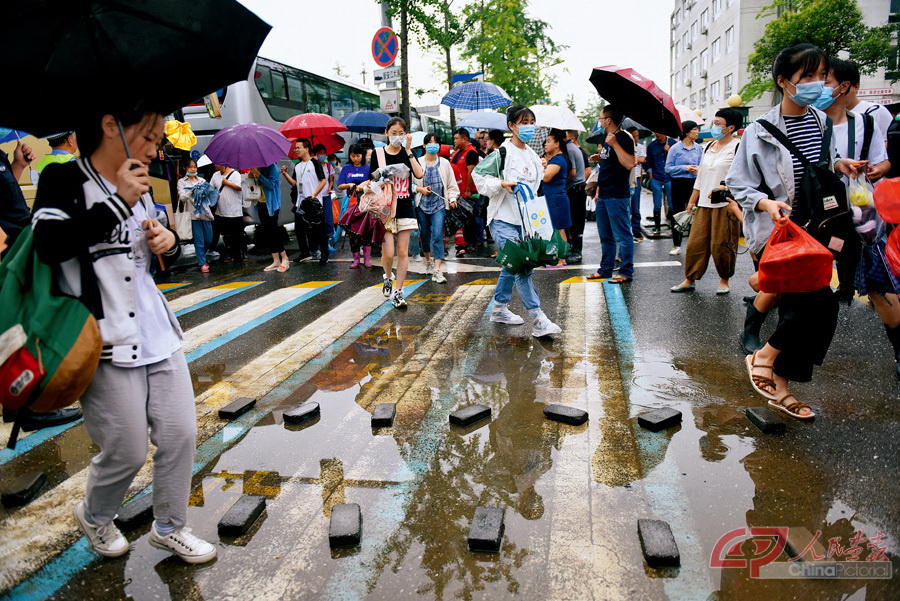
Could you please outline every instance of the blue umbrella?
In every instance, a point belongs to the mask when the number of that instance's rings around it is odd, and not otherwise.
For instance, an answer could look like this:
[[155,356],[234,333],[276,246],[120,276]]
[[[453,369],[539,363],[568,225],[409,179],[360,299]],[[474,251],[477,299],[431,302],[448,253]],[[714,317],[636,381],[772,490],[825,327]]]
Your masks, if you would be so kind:
[[512,105],[512,100],[506,92],[494,84],[486,82],[469,82],[455,85],[442,99],[440,103],[452,108],[474,110],[491,109]]
[[364,110],[350,113],[341,118],[340,122],[346,126],[349,131],[368,133],[383,133],[390,117],[383,113],[375,111]]
[[5,136],[0,140],[0,144],[16,140],[20,140],[29,135],[28,133],[21,131],[13,129]]
[[488,130],[494,130],[494,129],[506,131],[508,128],[505,114],[490,111],[488,112],[477,112],[469,114],[459,121],[458,125],[461,127],[473,127],[477,129]]

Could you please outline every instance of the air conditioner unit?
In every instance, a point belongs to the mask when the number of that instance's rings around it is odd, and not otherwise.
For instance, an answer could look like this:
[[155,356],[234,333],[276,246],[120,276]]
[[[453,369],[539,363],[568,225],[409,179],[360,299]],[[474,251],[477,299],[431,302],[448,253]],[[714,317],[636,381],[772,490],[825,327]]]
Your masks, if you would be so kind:
[[686,80],[685,83],[686,87],[692,87],[692,80]]
[[704,69],[700,71],[700,77],[704,79],[706,79],[708,78],[708,74],[706,69]]
[[691,50],[692,48],[692,43],[690,42],[688,42],[685,48],[687,49],[685,50]]
[[708,26],[706,25],[702,25],[700,29],[700,33],[703,34],[707,34],[708,32]]

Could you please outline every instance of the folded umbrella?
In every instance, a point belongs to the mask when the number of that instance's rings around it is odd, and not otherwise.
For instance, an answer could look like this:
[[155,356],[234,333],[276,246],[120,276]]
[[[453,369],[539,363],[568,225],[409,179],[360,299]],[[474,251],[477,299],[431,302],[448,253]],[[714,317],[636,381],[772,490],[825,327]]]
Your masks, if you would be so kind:
[[451,89],[441,100],[441,104],[452,108],[472,110],[492,109],[511,105],[512,101],[508,94],[500,87],[492,83],[476,81],[458,84]]
[[190,150],[197,142],[196,136],[193,132],[190,124],[175,120],[170,120],[165,123],[165,136],[174,147],[181,150]]
[[590,80],[600,96],[654,132],[661,133],[672,136],[680,136],[681,129],[679,116],[672,98],[664,92],[651,80],[644,77],[632,69],[611,65],[593,69]]
[[231,126],[221,130],[214,135],[205,153],[213,163],[230,167],[237,170],[265,167],[285,158],[291,147],[291,143],[278,131],[267,125],[252,123]]
[[387,123],[390,118],[387,114],[375,111],[364,110],[350,113],[341,118],[340,122],[346,126],[349,131],[364,133],[383,133]]
[[[8,52],[0,55],[0,72],[8,74],[20,72],[40,74],[28,82],[28,94],[0,93],[0,124],[42,136],[74,129],[86,120],[141,104],[165,115],[234,82],[246,79],[261,45],[271,27],[235,0],[195,0],[190,3],[190,13],[187,17],[183,0],[160,0],[137,2],[130,0],[32,0],[10,4],[4,10],[4,44],[13,48],[28,48],[28,52]],[[175,69],[187,57],[209,56],[213,50],[216,61],[186,77],[174,77]]]

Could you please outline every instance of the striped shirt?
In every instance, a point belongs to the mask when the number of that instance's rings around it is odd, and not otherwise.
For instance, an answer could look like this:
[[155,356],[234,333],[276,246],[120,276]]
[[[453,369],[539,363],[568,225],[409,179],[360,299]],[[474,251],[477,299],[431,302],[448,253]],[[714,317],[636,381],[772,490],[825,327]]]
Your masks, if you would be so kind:
[[[804,116],[784,116],[787,136],[797,147],[808,160],[814,163],[819,160],[822,143],[822,133],[817,120],[813,112],[808,110]],[[792,155],[795,185],[799,186],[804,170],[804,166],[797,157]]]

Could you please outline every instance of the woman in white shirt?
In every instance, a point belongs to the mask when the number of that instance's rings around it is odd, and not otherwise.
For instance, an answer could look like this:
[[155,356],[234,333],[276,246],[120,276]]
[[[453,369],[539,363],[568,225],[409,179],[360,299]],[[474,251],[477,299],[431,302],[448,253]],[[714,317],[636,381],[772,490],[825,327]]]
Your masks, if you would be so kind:
[[216,208],[216,223],[224,238],[229,257],[223,262],[248,262],[247,249],[244,243],[243,204],[242,180],[239,172],[229,167],[222,165],[216,165],[216,173],[211,177],[210,185],[219,191],[219,198]]
[[671,288],[672,293],[693,291],[697,280],[703,277],[711,256],[721,281],[715,291],[718,296],[730,293],[729,280],[734,275],[740,227],[740,220],[736,204],[725,196],[726,189],[721,186],[733,161],[739,142],[733,135],[742,126],[743,118],[740,112],[731,107],[717,111],[711,129],[714,140],[704,152],[692,193],[687,206],[688,211],[696,209],[685,254],[684,266],[685,278],[683,282]]

